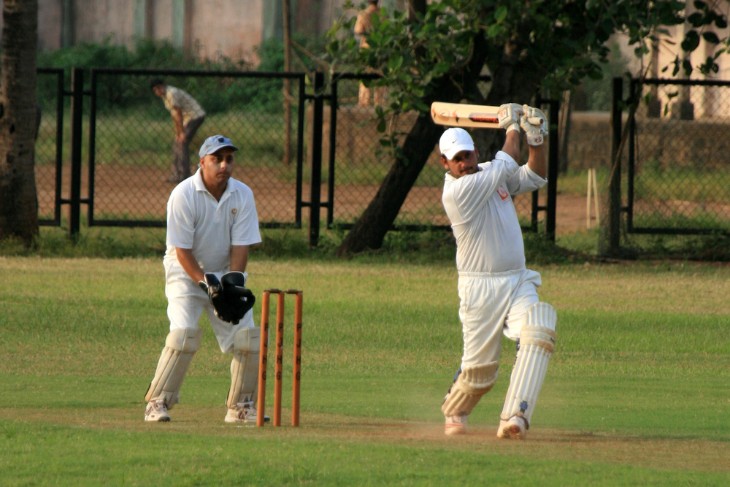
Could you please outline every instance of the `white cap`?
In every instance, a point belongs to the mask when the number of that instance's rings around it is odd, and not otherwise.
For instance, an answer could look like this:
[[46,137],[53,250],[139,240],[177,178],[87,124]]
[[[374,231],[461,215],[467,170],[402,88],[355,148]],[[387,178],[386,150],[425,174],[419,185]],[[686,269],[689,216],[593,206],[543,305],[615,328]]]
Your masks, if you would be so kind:
[[442,135],[439,142],[439,147],[440,151],[447,159],[451,160],[458,153],[462,151],[474,151],[474,143],[469,133],[465,130],[461,128],[448,128]]
[[228,138],[221,135],[214,135],[206,139],[202,145],[199,151],[199,156],[202,158],[207,155],[212,154],[223,148],[230,148],[235,151],[239,149],[232,143],[232,141]]

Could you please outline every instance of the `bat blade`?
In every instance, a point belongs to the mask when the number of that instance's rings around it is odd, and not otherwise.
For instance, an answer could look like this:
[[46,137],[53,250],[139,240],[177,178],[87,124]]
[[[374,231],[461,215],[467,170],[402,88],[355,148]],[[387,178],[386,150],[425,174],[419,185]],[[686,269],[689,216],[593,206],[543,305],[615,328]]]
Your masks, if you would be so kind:
[[433,102],[431,106],[431,115],[433,122],[439,125],[443,125],[455,127],[468,127],[494,129],[498,129],[499,127],[497,114],[500,107],[481,105],[475,105],[441,102]]

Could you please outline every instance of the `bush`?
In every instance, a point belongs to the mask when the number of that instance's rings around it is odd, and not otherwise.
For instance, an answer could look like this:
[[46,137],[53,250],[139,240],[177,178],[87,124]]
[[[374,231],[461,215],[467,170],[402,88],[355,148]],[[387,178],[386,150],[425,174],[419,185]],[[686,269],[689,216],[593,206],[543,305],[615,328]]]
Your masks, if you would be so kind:
[[[65,86],[71,86],[71,68],[81,68],[85,70],[100,68],[175,70],[246,72],[255,70],[252,65],[223,56],[212,59],[201,60],[189,57],[166,41],[138,40],[131,51],[125,46],[114,45],[107,39],[99,44],[83,43],[72,47],[38,53],[38,67],[65,69]],[[223,112],[232,107],[243,109],[252,107],[258,110],[270,111],[281,109],[283,81],[279,79],[214,77],[190,77],[185,78],[185,90],[193,92],[209,113]],[[102,111],[109,108],[116,110],[139,107],[149,103],[149,80],[140,76],[108,76],[98,87],[97,107]],[[257,50],[260,60],[257,72],[283,72],[284,52],[281,41],[270,40],[262,43]],[[44,106],[52,104],[57,95],[55,82],[51,77],[40,76],[38,82],[38,100]],[[314,61],[300,56],[298,70],[311,69]],[[306,41],[300,40],[297,45],[307,45]]]

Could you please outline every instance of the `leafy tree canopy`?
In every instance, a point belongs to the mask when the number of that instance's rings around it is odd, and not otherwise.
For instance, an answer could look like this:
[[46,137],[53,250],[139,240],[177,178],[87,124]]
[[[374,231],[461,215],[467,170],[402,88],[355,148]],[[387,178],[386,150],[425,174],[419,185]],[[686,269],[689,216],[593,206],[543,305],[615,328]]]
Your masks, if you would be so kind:
[[[687,23],[687,28],[672,66],[672,73],[699,71],[706,74],[718,71],[717,58],[728,51],[727,36],[722,38],[716,33],[727,28],[727,19],[719,10],[729,4],[726,0],[685,2],[674,0],[529,0],[517,2],[510,0],[444,0],[422,5],[423,11],[414,10],[419,2],[410,2],[409,12],[391,12],[374,18],[372,31],[368,37],[370,48],[360,50],[351,35],[354,19],[344,20],[335,24],[329,34],[328,51],[334,64],[374,69],[384,76],[380,83],[388,86],[392,105],[402,112],[413,109],[428,112],[428,101],[435,97],[441,86],[436,81],[445,76],[454,78],[453,87],[463,86],[464,96],[469,92],[468,83],[460,77],[477,56],[483,55],[483,63],[477,71],[492,74],[498,71],[506,57],[512,60],[514,69],[533,71],[537,86],[547,91],[562,90],[578,84],[586,77],[601,78],[601,64],[606,62],[610,52],[607,42],[613,34],[624,34],[638,57],[649,53],[653,42],[673,44],[667,28]],[[702,41],[716,46],[715,52],[700,65],[692,66],[687,55],[697,49]]]

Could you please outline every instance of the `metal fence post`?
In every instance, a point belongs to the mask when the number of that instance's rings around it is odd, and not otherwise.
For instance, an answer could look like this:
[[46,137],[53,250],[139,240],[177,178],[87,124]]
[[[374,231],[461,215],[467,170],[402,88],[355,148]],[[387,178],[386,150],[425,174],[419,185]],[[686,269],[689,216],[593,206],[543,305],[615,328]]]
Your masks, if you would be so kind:
[[84,83],[83,70],[79,68],[73,68],[72,73],[72,90],[71,94],[72,102],[71,127],[71,188],[70,195],[69,236],[73,241],[77,241],[80,229],[81,178],[82,142],[83,87]]
[[318,71],[314,73],[314,91],[313,102],[314,100],[312,123],[312,165],[310,187],[310,198],[309,245],[313,247],[317,246],[320,229],[321,183],[323,128],[323,99],[322,92],[324,85],[324,74]]
[[546,234],[549,240],[555,242],[556,232],[556,203],[559,161],[559,147],[558,116],[560,109],[560,104],[558,100],[552,99],[549,102],[549,112],[551,116],[549,131],[548,163],[547,174],[548,179],[547,188],[546,217]]

